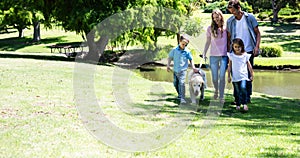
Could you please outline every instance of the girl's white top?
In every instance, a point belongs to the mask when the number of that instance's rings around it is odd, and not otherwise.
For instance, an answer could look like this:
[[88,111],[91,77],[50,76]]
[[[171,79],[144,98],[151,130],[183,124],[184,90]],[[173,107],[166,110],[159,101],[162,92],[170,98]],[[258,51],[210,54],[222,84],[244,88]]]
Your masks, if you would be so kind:
[[233,53],[227,53],[227,54],[229,58],[232,62],[232,82],[238,82],[242,80],[246,80],[249,81],[248,74],[248,70],[247,63],[249,60],[251,56],[251,54],[244,53],[241,55],[236,55]]

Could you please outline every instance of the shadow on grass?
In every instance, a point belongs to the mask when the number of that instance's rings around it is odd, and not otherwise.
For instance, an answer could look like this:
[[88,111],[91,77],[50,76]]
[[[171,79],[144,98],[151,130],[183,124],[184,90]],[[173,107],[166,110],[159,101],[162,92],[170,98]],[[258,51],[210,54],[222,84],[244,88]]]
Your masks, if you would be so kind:
[[288,154],[284,153],[286,149],[275,146],[271,146],[273,147],[264,148],[264,151],[257,156],[260,157],[297,157],[297,155],[295,154]]
[[41,39],[42,40],[38,42],[34,42],[33,43],[32,38],[27,37],[21,38],[14,37],[10,38],[0,39],[0,50],[5,51],[16,51],[20,49],[24,48],[28,46],[43,44],[55,43],[60,42],[65,42],[67,41],[63,40],[62,39],[67,36],[58,36],[60,37],[55,37],[51,38]]
[[297,42],[300,40],[300,36],[298,35],[262,35],[262,38],[265,38],[264,43],[274,43],[287,42],[287,41],[289,42],[285,44],[281,44],[282,48],[283,46],[284,51],[296,52],[300,52],[299,50],[300,46],[300,42]]
[[75,58],[68,58],[65,56],[56,56],[44,55],[40,55],[24,54],[4,54],[0,53],[0,58],[22,58],[29,59],[46,60],[63,61],[75,61]]
[[279,23],[273,24],[270,22],[259,22],[259,26],[264,26],[273,27],[273,30],[267,31],[269,33],[290,33],[295,32],[300,29],[300,24],[292,23]]
[[[252,123],[238,123],[232,122],[229,126],[237,126],[247,130],[251,131],[251,134],[258,135],[271,135],[273,134],[272,130],[284,131],[283,135],[292,136],[300,135],[299,131],[295,131],[290,127],[294,124],[300,122],[300,99],[287,99],[279,97],[272,97],[264,95],[260,97],[256,97],[252,98],[252,103],[247,105],[249,106],[249,112],[240,112],[235,109],[235,105],[230,105],[230,101],[232,100],[232,95],[227,93],[226,98],[226,103],[222,107],[219,102],[215,100],[210,100],[210,96],[213,94],[210,91],[205,93],[208,95],[204,101],[200,102],[200,105],[192,105],[192,108],[187,109],[193,111],[197,114],[206,114],[209,107],[212,106],[220,107],[215,109],[216,113],[219,109],[222,114],[219,116],[225,118],[232,117],[251,122]],[[156,100],[154,99],[144,100],[151,104],[141,104],[133,105],[144,110],[149,111],[153,110],[157,112],[167,113],[170,112],[174,112],[174,110],[181,110],[179,106],[174,106],[177,102],[174,95],[168,93],[165,98],[160,99]],[[194,128],[199,128],[201,127],[194,126]],[[160,94],[152,94],[157,96]],[[156,104],[161,102],[164,104]],[[200,112],[196,111],[200,108]],[[169,103],[173,104],[172,107]],[[191,98],[185,98],[188,100]]]
[[18,32],[15,30],[0,30],[0,34],[8,34]]
[[284,50],[291,52],[298,53],[300,53],[300,42],[295,42],[297,41],[293,42],[292,42],[280,45],[284,48]]

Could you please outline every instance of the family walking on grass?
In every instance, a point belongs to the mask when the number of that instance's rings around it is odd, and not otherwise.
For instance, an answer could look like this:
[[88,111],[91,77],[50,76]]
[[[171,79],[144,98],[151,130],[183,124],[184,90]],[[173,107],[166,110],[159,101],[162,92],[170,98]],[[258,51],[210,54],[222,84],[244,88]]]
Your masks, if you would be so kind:
[[[253,68],[254,57],[258,56],[260,52],[259,50],[261,37],[257,21],[253,15],[253,14],[242,11],[242,9],[239,0],[229,0],[227,7],[228,11],[233,15],[227,20],[226,27],[224,24],[224,18],[222,12],[218,9],[213,11],[211,15],[211,24],[206,31],[206,42],[202,56],[206,61],[208,48],[210,47],[210,54],[209,59],[213,85],[215,90],[213,96],[214,100],[219,99],[220,103],[225,104],[224,91],[226,82],[225,79],[226,69],[228,74],[228,83],[232,82],[234,90],[233,94],[235,100],[231,103],[235,105],[238,111],[242,105],[244,111],[248,111],[248,107],[247,104],[251,103],[252,87],[252,83],[254,78],[252,66]],[[174,65],[174,85],[177,92],[180,103],[186,103],[185,98],[185,79],[189,61],[196,74],[199,70],[195,68],[190,51],[186,47],[190,40],[182,36],[178,46],[172,50],[169,54],[167,69],[170,72],[170,63],[173,59]]]

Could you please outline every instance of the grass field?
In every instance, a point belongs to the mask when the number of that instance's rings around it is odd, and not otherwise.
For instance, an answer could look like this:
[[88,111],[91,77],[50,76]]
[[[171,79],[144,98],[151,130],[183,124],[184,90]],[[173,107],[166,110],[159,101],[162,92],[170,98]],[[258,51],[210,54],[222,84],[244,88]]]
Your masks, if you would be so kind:
[[[76,108],[74,95],[75,91],[73,82],[75,62],[52,60],[44,60],[20,58],[0,58],[0,93],[1,97],[0,104],[0,157],[187,157],[300,157],[300,139],[299,135],[300,121],[300,100],[276,97],[255,93],[253,99],[253,103],[249,105],[249,112],[244,114],[236,111],[234,106],[229,104],[232,100],[232,88],[226,90],[226,103],[220,113],[214,113],[212,124],[206,124],[211,118],[207,116],[209,108],[213,108],[210,98],[212,94],[211,89],[206,90],[206,100],[196,109],[184,109],[177,106],[173,99],[176,95],[172,84],[165,82],[153,82],[144,79],[134,73],[130,74],[127,81],[129,85],[118,90],[113,87],[113,83],[125,85],[116,81],[113,73],[116,69],[118,73],[129,72],[125,70],[119,70],[112,66],[96,66],[94,78],[95,95],[106,117],[123,130],[135,132],[148,132],[163,128],[169,122],[176,117],[176,113],[184,113],[193,118],[190,124],[182,135],[166,146],[150,152],[139,152],[133,153],[121,151],[107,146],[101,141],[97,140],[83,125],[87,122],[82,122]],[[136,111],[132,112],[123,111],[117,104],[117,98],[116,94],[130,95],[132,103],[128,109]],[[92,116],[95,112],[94,109],[86,108]]]

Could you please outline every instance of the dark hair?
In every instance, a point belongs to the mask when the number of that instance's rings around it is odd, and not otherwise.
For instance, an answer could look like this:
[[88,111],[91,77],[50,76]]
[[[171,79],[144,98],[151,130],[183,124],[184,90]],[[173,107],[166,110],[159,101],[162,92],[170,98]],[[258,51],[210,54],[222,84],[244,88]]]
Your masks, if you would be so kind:
[[242,49],[241,52],[245,52],[245,48],[244,43],[242,40],[243,39],[238,38],[234,38],[236,39],[233,39],[232,44],[232,49],[234,52],[233,46],[234,44],[238,44]]
[[183,36],[180,36],[180,41],[185,40],[189,42],[189,39]]
[[231,8],[234,7],[232,8],[238,9],[240,6],[239,0],[229,0],[227,7],[227,8]]

